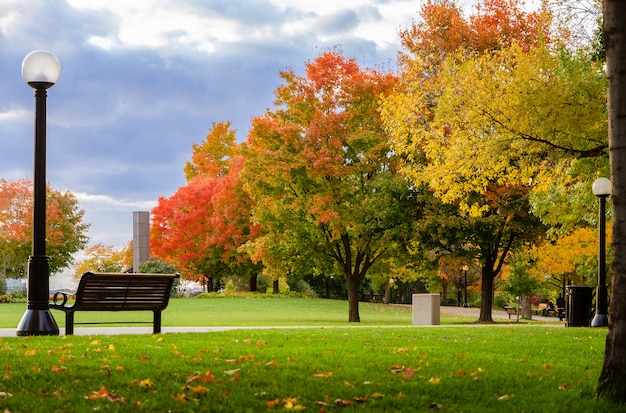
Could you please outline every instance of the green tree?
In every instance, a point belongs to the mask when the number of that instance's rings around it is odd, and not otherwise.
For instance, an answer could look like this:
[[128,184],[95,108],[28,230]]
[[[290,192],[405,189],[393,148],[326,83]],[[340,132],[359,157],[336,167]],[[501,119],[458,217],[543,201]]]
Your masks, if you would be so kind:
[[298,76],[291,70],[280,73],[284,82],[276,91],[275,109],[255,118],[247,141],[245,172],[246,187],[256,202],[253,211],[254,220],[263,227],[265,234],[247,245],[255,258],[263,261],[267,274],[310,274],[311,269],[326,270],[333,268],[333,273],[324,275],[344,276],[347,281],[350,323],[360,321],[358,306],[359,287],[365,276],[388,267],[384,259],[404,251],[403,240],[408,234],[415,209],[416,197],[397,173],[397,160],[388,145],[388,137],[382,127],[378,111],[379,96],[390,91],[396,79],[390,74],[360,68],[354,60],[328,51],[306,65],[306,76]]

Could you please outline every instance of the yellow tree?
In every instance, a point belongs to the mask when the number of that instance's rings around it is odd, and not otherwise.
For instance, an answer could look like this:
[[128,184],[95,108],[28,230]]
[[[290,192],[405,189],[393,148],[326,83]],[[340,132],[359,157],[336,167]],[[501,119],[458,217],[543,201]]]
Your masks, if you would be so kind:
[[[567,282],[584,283],[586,275],[585,269],[589,268],[588,262],[592,261],[595,265],[597,258],[598,239],[596,231],[588,227],[581,227],[570,233],[545,242],[532,248],[530,252],[536,264],[532,270],[542,282],[546,282],[563,291]],[[591,266],[592,274],[595,267]]]
[[99,243],[87,248],[84,252],[85,257],[83,260],[76,262],[74,266],[75,272],[74,276],[78,279],[86,272],[90,271],[95,272],[121,272],[132,265],[132,247],[131,243],[118,250],[111,246]]

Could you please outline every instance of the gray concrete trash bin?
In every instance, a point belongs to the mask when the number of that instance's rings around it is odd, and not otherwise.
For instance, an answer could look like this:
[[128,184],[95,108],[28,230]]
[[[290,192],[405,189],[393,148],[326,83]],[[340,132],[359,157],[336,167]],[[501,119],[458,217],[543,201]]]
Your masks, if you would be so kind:
[[440,325],[440,294],[412,294],[412,310],[413,320],[412,318],[413,325]]
[[586,327],[590,326],[591,319],[592,299],[592,288],[587,286],[576,286],[570,285],[566,287],[566,327]]

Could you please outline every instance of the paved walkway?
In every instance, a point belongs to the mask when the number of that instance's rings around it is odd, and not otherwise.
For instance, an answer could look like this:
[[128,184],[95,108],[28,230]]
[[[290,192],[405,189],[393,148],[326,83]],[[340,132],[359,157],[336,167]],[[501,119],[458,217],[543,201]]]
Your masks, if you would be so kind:
[[[208,326],[204,327],[200,326],[184,326],[180,327],[162,327],[162,333],[182,333],[186,332],[205,333],[232,330],[259,329],[280,329],[311,328],[311,326]],[[100,335],[118,335],[141,334],[152,334],[152,326],[138,327],[126,327],[75,327],[74,333],[81,336]],[[454,315],[460,315],[479,318],[479,308],[471,308],[443,306],[441,309],[441,314]],[[558,318],[554,317],[533,316],[533,320],[556,323],[564,327],[564,322],[559,323]],[[0,337],[16,337],[16,328],[0,328]],[[498,310],[493,310],[492,315],[493,319],[509,319],[508,313]],[[370,328],[373,326],[368,326],[355,324],[350,326],[352,328]],[[64,328],[60,328],[60,335],[64,335]],[[320,328],[337,328],[334,326],[325,326]],[[515,321],[515,316],[511,316],[511,323]],[[381,326],[386,328],[399,326]],[[404,305],[403,306],[410,307],[410,305]]]

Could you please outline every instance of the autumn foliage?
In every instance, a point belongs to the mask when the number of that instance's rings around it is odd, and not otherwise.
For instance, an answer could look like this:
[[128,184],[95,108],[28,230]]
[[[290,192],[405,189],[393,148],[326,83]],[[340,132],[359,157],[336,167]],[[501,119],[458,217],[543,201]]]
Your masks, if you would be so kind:
[[[32,182],[26,178],[13,181],[0,179],[0,259],[4,260],[8,275],[14,277],[20,277],[24,276],[25,265],[31,252],[33,208]],[[46,253],[50,258],[50,271],[54,273],[73,263],[72,254],[81,250],[87,243],[86,232],[89,226],[82,221],[84,213],[79,207],[76,198],[69,192],[62,193],[54,190],[49,185],[47,189],[46,216]]]

